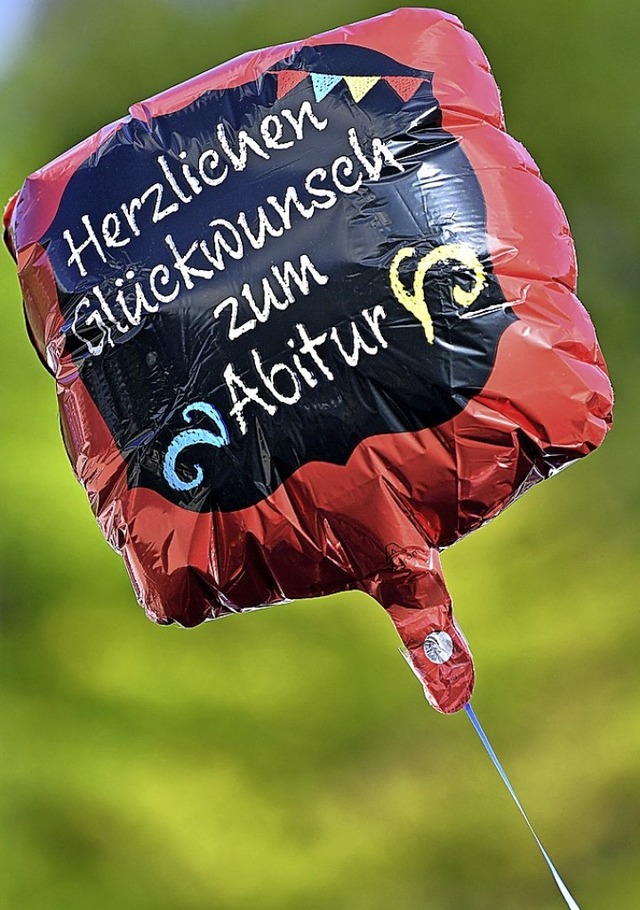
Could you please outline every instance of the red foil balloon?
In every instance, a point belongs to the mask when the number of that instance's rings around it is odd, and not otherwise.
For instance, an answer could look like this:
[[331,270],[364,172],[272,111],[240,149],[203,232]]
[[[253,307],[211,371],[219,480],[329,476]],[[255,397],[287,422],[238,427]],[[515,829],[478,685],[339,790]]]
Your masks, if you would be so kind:
[[405,9],[298,42],[247,54],[132,108],[129,116],[101,130],[27,179],[5,214],[8,244],[17,261],[31,339],[57,383],[65,446],[107,540],[122,553],[138,599],[154,622],[188,625],[284,600],[358,588],[371,594],[391,616],[431,703],[442,712],[455,712],[469,700],[473,684],[472,655],[454,620],[438,552],[493,517],[530,486],[598,446],[610,425],[612,394],[591,322],[575,295],[576,271],[573,243],[562,209],[524,148],[505,133],[498,92],[482,50],[454,17],[434,10]]

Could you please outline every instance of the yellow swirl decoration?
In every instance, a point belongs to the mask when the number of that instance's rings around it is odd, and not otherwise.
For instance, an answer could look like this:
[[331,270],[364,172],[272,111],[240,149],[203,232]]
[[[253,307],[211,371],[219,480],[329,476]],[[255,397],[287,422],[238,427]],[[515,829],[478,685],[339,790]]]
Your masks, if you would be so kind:
[[471,246],[461,243],[439,245],[419,260],[413,279],[413,287],[411,291],[404,286],[399,275],[399,269],[402,262],[415,255],[415,248],[407,247],[400,249],[392,260],[389,273],[392,292],[398,301],[422,324],[428,344],[433,344],[435,339],[433,323],[425,298],[424,281],[427,273],[434,265],[446,261],[458,262],[464,269],[473,273],[474,280],[473,287],[467,291],[455,283],[453,287],[453,299],[458,306],[469,307],[477,298],[487,284],[486,270]]

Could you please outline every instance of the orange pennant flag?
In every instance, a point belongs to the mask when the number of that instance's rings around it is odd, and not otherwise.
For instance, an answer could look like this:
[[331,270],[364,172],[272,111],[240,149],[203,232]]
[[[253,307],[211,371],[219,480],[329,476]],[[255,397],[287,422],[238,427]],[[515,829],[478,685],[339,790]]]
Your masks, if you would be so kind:
[[408,101],[416,92],[424,80],[419,78],[404,76],[386,76],[385,80],[404,101]]
[[306,71],[294,70],[285,70],[274,73],[277,77],[277,100],[283,97],[294,88],[309,75]]

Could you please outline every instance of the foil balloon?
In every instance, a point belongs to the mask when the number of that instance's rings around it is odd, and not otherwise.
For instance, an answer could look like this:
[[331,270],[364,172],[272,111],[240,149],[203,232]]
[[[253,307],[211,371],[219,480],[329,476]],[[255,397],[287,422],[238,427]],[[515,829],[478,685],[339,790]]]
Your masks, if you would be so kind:
[[498,91],[479,45],[454,17],[434,10],[405,9],[298,42],[246,54],[131,108],[129,113],[30,176],[6,209],[7,242],[17,262],[31,340],[57,383],[64,443],[107,540],[121,552],[140,603],[155,622],[188,625],[290,599],[360,588],[387,608],[432,705],[452,713],[468,703],[474,678],[470,649],[455,622],[438,552],[492,518],[522,492],[601,444],[611,420],[611,390],[591,322],[575,295],[575,251],[563,211],[524,148],[505,133]]

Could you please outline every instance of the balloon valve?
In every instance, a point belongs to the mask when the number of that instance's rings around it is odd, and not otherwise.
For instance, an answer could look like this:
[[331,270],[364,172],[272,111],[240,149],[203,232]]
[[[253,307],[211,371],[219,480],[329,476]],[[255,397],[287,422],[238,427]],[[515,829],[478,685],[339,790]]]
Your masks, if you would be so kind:
[[451,633],[440,628],[433,629],[424,638],[421,643],[400,648],[400,652],[416,677],[420,682],[428,702],[440,713],[451,714],[460,710],[468,703],[473,687],[474,675],[472,659],[464,638],[460,633],[460,641],[456,639],[457,627],[454,623]]
[[444,630],[437,630],[430,633],[426,638],[423,644],[423,650],[425,655],[429,661],[435,664],[443,664],[450,660],[454,651],[453,641],[450,635]]

